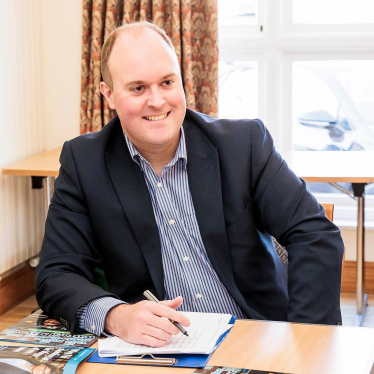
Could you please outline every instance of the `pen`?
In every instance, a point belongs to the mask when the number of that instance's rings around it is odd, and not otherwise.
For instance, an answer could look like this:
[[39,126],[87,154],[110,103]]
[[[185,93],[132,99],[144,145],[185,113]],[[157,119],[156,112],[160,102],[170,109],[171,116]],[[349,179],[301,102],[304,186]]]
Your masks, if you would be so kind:
[[[153,301],[157,303],[161,303],[160,302],[149,290],[146,290],[143,294],[149,301]],[[170,319],[168,320],[175,325],[184,335],[188,337],[189,336],[187,332],[183,327],[182,325],[181,325],[177,322]]]

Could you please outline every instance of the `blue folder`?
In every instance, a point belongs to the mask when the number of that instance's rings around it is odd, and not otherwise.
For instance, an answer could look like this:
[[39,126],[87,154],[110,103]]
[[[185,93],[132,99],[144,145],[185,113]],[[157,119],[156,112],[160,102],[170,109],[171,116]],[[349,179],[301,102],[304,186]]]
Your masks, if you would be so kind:
[[[210,354],[175,354],[153,355],[159,358],[174,358],[178,361],[171,366],[174,367],[201,368],[206,366],[208,361],[210,357],[217,348],[222,342],[225,338],[231,329],[224,332],[217,341],[216,345]],[[120,363],[116,362],[116,357],[100,357],[97,350],[86,362],[93,363],[118,364],[122,364],[129,365],[126,363]],[[233,325],[237,317],[233,316],[229,323]],[[155,364],[153,365],[141,364],[148,366],[164,366]],[[134,363],[130,364],[134,366]]]

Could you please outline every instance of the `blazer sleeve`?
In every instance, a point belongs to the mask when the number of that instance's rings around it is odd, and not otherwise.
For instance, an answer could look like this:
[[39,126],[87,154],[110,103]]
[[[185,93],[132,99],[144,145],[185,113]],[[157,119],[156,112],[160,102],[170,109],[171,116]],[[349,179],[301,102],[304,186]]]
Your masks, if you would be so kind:
[[341,324],[340,303],[341,271],[344,247],[339,228],[325,216],[324,209],[308,191],[305,182],[296,176],[277,152],[274,147],[272,137],[259,119],[256,126],[252,126],[252,150],[251,191],[255,206],[265,228],[281,244],[288,250],[288,290],[289,296],[288,321],[329,324]]
[[45,233],[40,256],[40,262],[36,270],[36,297],[41,308],[49,315],[61,321],[70,331],[74,331],[76,311],[84,304],[94,299],[106,296],[117,297],[94,284],[94,270],[100,263],[100,257],[95,249],[95,236],[91,225],[84,194],[81,188],[70,143],[66,142],[63,147],[60,159],[61,165],[59,175],[55,182],[55,191],[49,209],[46,222]]

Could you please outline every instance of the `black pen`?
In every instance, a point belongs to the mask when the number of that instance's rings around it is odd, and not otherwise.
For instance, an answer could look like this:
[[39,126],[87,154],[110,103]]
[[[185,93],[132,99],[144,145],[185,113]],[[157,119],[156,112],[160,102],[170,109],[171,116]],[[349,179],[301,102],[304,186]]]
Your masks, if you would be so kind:
[[[143,294],[149,301],[153,301],[157,303],[161,303],[160,302],[149,290],[145,290]],[[188,337],[189,336],[187,332],[183,327],[182,325],[181,325],[177,322],[170,319],[168,320],[175,325],[184,335]]]

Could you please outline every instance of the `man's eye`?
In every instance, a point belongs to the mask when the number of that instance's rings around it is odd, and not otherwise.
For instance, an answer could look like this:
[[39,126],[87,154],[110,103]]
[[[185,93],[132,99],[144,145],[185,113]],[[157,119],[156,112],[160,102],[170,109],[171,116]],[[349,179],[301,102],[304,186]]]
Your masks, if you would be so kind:
[[138,86],[132,89],[136,92],[140,92],[143,91],[144,87],[145,86]]
[[172,80],[166,80],[162,83],[166,86],[170,86],[172,84]]

